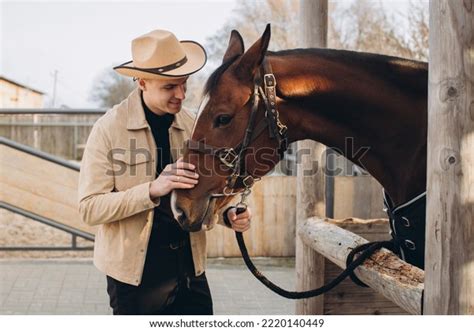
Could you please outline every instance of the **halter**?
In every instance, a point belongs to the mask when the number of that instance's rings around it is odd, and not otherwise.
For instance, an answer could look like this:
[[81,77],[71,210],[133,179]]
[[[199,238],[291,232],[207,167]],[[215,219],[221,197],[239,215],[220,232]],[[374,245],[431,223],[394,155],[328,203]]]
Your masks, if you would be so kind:
[[[203,142],[190,139],[186,142],[188,150],[196,151],[205,154],[214,156],[227,168],[231,170],[222,193],[212,194],[210,199],[241,194],[241,201],[236,206],[246,208],[247,206],[245,202],[247,197],[251,192],[251,187],[261,178],[247,172],[245,165],[245,153],[250,144],[268,127],[268,131],[270,139],[277,139],[278,146],[278,152],[281,159],[288,146],[287,133],[287,127],[281,123],[276,105],[276,80],[273,74],[271,65],[265,58],[262,63],[263,69],[263,87],[259,69],[254,79],[254,86],[252,98],[252,107],[247,127],[242,142],[235,147],[214,147]],[[260,98],[262,99],[265,107],[265,117],[255,126],[255,119],[258,111]],[[238,180],[245,189],[241,192],[234,192],[237,186]]]

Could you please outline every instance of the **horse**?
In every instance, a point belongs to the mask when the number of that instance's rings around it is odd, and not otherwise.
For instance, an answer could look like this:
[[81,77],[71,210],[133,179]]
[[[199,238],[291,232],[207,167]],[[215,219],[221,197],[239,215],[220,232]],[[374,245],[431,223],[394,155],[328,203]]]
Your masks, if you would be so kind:
[[[270,29],[268,25],[261,37],[246,51],[242,37],[237,30],[233,30],[221,65],[210,76],[204,88],[205,98],[200,108],[193,132],[183,156],[184,161],[194,164],[200,176],[199,183],[192,189],[172,192],[172,207],[176,219],[183,229],[196,231],[213,226],[216,214],[237,192],[247,194],[253,182],[271,171],[280,160],[287,144],[307,138],[336,149],[355,164],[367,170],[383,187],[392,230],[400,254],[410,263],[424,267],[424,199],[426,188],[428,63],[388,56],[343,50],[311,48],[276,51],[269,51]],[[366,150],[362,156],[345,150],[348,137],[353,142],[353,150]],[[414,209],[419,217],[403,214],[404,209],[409,215]]]

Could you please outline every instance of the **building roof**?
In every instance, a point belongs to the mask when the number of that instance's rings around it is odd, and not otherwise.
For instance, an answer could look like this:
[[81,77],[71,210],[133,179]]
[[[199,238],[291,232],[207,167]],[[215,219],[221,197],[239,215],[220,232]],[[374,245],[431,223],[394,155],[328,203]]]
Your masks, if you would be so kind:
[[23,84],[21,84],[5,77],[5,76],[0,75],[0,80],[3,80],[15,85],[39,94],[44,95],[45,93],[36,89],[29,87]]

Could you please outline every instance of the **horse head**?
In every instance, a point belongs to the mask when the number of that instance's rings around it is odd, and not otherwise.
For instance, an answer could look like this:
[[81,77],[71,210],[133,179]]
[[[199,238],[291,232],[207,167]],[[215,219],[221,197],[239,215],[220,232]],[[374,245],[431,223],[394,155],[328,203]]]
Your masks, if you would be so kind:
[[[236,30],[232,31],[229,43],[221,65],[209,78],[205,87],[205,97],[200,109],[191,138],[183,155],[183,160],[196,165],[196,172],[200,175],[199,182],[193,189],[173,191],[172,196],[173,213],[183,229],[190,231],[199,231],[202,227],[211,228],[216,222],[216,213],[236,194],[244,191],[251,186],[253,182],[274,168],[280,158],[278,141],[272,133],[272,128],[278,131],[275,123],[267,122],[270,101],[258,102],[264,96],[260,84],[264,78],[262,68],[270,39],[270,26],[268,25],[262,36],[245,53],[242,37]],[[271,102],[276,110],[276,100]],[[272,98],[276,99],[276,93]],[[261,94],[258,90],[259,85]]]

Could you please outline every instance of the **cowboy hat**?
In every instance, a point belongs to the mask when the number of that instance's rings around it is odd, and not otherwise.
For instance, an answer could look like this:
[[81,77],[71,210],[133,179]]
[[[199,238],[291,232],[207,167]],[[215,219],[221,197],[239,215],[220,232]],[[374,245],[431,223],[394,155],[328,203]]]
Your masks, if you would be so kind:
[[132,60],[115,67],[114,70],[123,75],[137,78],[154,79],[161,77],[166,78],[188,76],[198,71],[205,65],[207,58],[205,50],[199,43],[192,41],[178,41],[174,34],[165,30],[154,30],[133,40],[132,43]]

